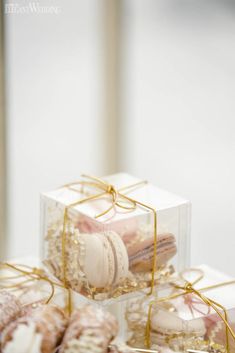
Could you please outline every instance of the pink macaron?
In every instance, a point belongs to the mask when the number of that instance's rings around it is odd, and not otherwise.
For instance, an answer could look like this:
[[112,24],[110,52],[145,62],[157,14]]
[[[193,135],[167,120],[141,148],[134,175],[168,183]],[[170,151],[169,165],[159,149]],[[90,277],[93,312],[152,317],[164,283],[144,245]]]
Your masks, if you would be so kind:
[[[130,270],[133,272],[142,272],[151,271],[153,267],[154,249],[154,238],[147,238],[147,239],[132,246],[128,248],[128,253],[130,265]],[[157,253],[156,261],[157,269],[164,265],[176,254],[177,250],[174,235],[169,233],[165,233],[163,234],[159,234],[157,238],[157,250],[156,255]]]

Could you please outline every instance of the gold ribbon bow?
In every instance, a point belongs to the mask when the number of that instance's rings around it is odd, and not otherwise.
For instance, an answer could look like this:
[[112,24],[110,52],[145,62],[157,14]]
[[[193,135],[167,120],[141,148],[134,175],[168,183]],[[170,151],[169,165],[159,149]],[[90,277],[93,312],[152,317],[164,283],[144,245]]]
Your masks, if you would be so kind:
[[[151,280],[151,289],[149,294],[153,294],[154,282],[154,276],[157,267],[156,263],[157,253],[157,213],[155,209],[150,206],[145,204],[126,195],[126,193],[133,191],[134,189],[147,184],[147,181],[141,181],[118,189],[113,185],[100,178],[94,176],[86,175],[81,175],[84,180],[67,184],[63,186],[77,193],[84,193],[84,188],[85,186],[96,189],[99,192],[88,196],[82,199],[70,204],[65,207],[64,212],[63,224],[62,239],[62,260],[63,282],[68,291],[68,311],[71,312],[72,308],[71,299],[71,295],[69,285],[67,282],[67,278],[66,243],[66,229],[68,221],[68,213],[69,209],[89,201],[102,198],[106,196],[110,196],[110,201],[111,205],[109,207],[99,214],[95,215],[95,218],[99,218],[107,214],[116,208],[125,209],[123,210],[131,211],[135,210],[137,206],[142,207],[149,210],[153,213],[154,223],[154,249],[153,264]],[[78,190],[73,186],[81,185],[82,189]]]
[[[92,200],[99,199],[107,195],[111,196],[110,200],[111,204],[108,208],[99,214],[95,215],[95,219],[102,217],[108,213],[116,207],[130,211],[134,210],[138,204],[144,207],[149,208],[149,206],[143,204],[133,199],[122,193],[123,192],[127,192],[132,190],[142,185],[146,185],[148,181],[141,181],[118,189],[113,185],[97,177],[84,174],[80,177],[86,179],[81,181],[70,183],[63,186],[75,192],[84,193],[84,189],[78,190],[72,186],[80,185],[83,187],[85,186],[99,190],[102,192],[92,195],[88,196],[85,198],[80,200],[73,203],[68,206],[69,208]],[[125,201],[124,204],[121,200]]]
[[[147,348],[151,348],[151,338],[150,340],[151,332],[151,323],[152,309],[153,305],[163,302],[168,301],[187,294],[193,294],[196,296],[209,307],[213,308],[214,310],[224,323],[225,327],[226,335],[226,349],[228,353],[230,352],[229,341],[229,334],[235,341],[235,333],[231,327],[228,321],[228,317],[227,312],[225,307],[219,303],[202,294],[202,292],[213,289],[229,285],[235,284],[235,280],[224,282],[214,285],[209,286],[199,289],[195,289],[194,286],[195,283],[199,282],[202,277],[201,275],[200,278],[193,283],[186,281],[184,286],[179,285],[172,283],[170,284],[176,289],[182,290],[182,292],[173,294],[165,297],[158,298],[150,303],[148,313],[148,317],[147,319],[145,341]],[[191,270],[195,271],[194,269]]]
[[[39,268],[27,266],[25,265],[15,265],[5,262],[0,262],[0,268],[10,270],[19,274],[15,276],[6,276],[0,277],[0,282],[1,280],[2,284],[0,284],[0,289],[19,289],[26,284],[27,284],[36,280],[40,281],[44,281],[48,283],[51,289],[50,293],[48,297],[45,302],[45,304],[47,304],[51,301],[54,296],[55,292],[55,286],[57,286],[61,288],[65,288],[61,284],[53,281],[45,274],[44,270]],[[20,279],[25,277],[29,278],[25,280],[20,280],[20,282],[16,282],[16,280]],[[12,284],[6,285],[7,284],[5,283],[9,281]]]

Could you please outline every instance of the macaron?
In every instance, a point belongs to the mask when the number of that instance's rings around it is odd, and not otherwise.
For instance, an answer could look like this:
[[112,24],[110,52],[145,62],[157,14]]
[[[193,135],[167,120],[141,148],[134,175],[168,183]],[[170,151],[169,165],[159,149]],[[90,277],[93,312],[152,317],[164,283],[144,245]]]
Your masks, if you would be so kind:
[[[128,240],[136,237],[138,229],[138,223],[136,219],[137,218],[129,217],[131,218],[123,219],[118,221],[112,222],[107,225],[108,229],[113,231],[117,233],[124,239]],[[106,226],[102,223],[87,216],[83,215],[79,215],[77,222],[75,222],[75,226],[79,231],[81,233],[98,233],[103,231]],[[100,212],[102,211],[101,209]]]
[[129,267],[129,261],[126,248],[120,236],[115,231],[107,231],[102,233],[82,234],[79,237],[79,242],[82,246],[84,250],[82,264],[83,262],[83,271],[90,285],[98,288],[102,288],[118,284],[121,279],[127,278]]
[[[73,290],[80,292],[84,286],[92,286],[101,289],[108,289],[108,287],[117,285],[122,279],[126,279],[129,275],[129,259],[125,245],[120,236],[115,231],[105,231],[98,233],[81,233],[77,230],[76,232],[67,234],[66,241],[66,281]],[[48,256],[43,262],[54,275],[54,276],[63,281],[62,240],[62,231],[59,236],[49,239]]]
[[203,319],[201,318],[186,321],[180,318],[177,314],[165,311],[160,309],[153,312],[151,319],[151,342],[160,346],[164,346],[169,344],[169,339],[173,339],[171,343],[176,346],[181,344],[185,338],[185,337],[204,338],[206,331],[206,327]]
[[[144,272],[151,271],[153,267],[154,249],[154,241],[153,236],[128,248],[128,252],[130,267],[131,272]],[[176,254],[177,250],[175,239],[174,235],[170,233],[165,233],[163,234],[159,234],[157,238],[157,254],[156,261],[157,269],[164,265]]]

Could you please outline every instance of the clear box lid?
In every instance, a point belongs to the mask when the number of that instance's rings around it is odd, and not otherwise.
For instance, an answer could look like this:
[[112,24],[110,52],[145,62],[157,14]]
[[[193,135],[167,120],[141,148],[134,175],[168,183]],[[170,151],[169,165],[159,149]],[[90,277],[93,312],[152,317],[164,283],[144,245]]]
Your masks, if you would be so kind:
[[[135,200],[154,208],[157,212],[166,209],[177,207],[188,203],[190,202],[172,193],[156,187],[150,183],[147,183],[134,188],[131,188],[126,191],[119,191],[122,193]],[[101,191],[93,188],[85,189],[81,192],[81,185],[73,185],[73,190],[65,186],[42,194],[42,196],[52,199],[61,204],[68,206],[82,199],[86,198],[86,196],[98,194]],[[75,205],[72,209],[89,217],[94,218],[99,213],[107,209],[110,205],[110,195],[107,194],[101,198]],[[132,176],[126,173],[120,173],[104,177],[103,180],[112,185],[118,190],[124,187],[128,187],[141,181],[141,179]],[[120,208],[116,207],[115,212],[115,221],[123,220],[124,219],[141,215],[151,211],[143,207],[136,207],[132,212],[128,212]],[[114,220],[109,213],[95,220],[99,222],[111,223]],[[84,197],[84,190],[86,195]]]
[[[228,311],[235,308],[235,298],[234,294],[235,290],[235,280],[234,278],[207,265],[201,265],[188,272],[186,270],[183,278],[192,283],[202,274],[202,278],[192,287],[194,288],[206,297],[223,306]],[[206,304],[194,293],[189,293],[170,300],[176,312],[172,314],[186,321],[192,320],[209,315],[215,314],[215,311]],[[157,306],[157,300],[156,302],[156,308]]]

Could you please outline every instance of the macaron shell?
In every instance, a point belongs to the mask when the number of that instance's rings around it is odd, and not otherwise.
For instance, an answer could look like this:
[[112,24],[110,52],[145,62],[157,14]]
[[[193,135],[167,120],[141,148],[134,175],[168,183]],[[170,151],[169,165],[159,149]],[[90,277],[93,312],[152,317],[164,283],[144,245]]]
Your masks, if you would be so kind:
[[[154,238],[152,237],[148,238],[147,238],[143,241],[134,245],[131,247],[129,247],[128,252],[129,257],[130,257],[146,248],[151,247],[154,243]],[[162,234],[158,234],[157,239],[157,245],[158,249],[162,249],[160,248],[163,247],[165,243],[170,243],[175,242],[175,237],[173,234],[169,233],[166,233]]]
[[128,275],[129,261],[127,251],[121,237],[115,232],[111,231],[107,231],[102,233],[84,234],[81,235],[85,245],[84,267],[83,268],[85,275],[90,285],[98,288],[102,288],[117,284],[120,280]]
[[168,334],[174,332],[174,333],[181,332],[183,329],[183,320],[177,316],[172,313],[170,313],[166,311],[160,310],[155,311],[157,312],[153,312],[151,320],[151,329],[156,332],[158,332],[162,334]]
[[[134,262],[130,260],[130,270],[135,273],[138,272],[147,272],[152,270],[153,266],[153,251],[150,255],[149,253],[148,256],[140,257],[139,260]],[[177,252],[177,249],[174,243],[172,246],[167,248],[164,252],[161,253],[157,252],[156,264],[157,268],[159,268],[167,263],[170,259],[174,257],[174,256]]]
[[[153,313],[151,320],[151,327],[153,331],[158,332],[162,334],[168,334],[184,332],[184,331],[188,334],[192,334],[196,336],[201,337],[205,335],[206,333],[206,327],[203,319],[200,318],[192,320],[188,320],[185,325],[185,321],[183,320],[175,314],[173,313],[169,313],[166,311],[160,310]],[[185,331],[185,326],[187,329],[187,331]]]
[[[133,272],[138,272],[149,271],[153,268],[154,246],[154,242],[153,238],[149,238],[140,243],[137,244],[128,249],[128,252],[130,264],[130,270]],[[158,236],[157,243],[157,257],[156,262],[157,268],[161,267],[161,266],[166,264],[177,252],[177,248],[175,242],[175,237],[171,234],[163,234]]]
[[110,243],[113,253],[115,264],[115,274],[113,280],[113,284],[117,284],[122,278],[126,278],[128,274],[129,266],[129,260],[126,247],[125,246],[121,238],[117,233],[112,231],[109,231],[104,233],[104,234]]
[[115,266],[113,254],[110,244],[105,237],[98,233],[90,234],[82,235],[85,243],[84,273],[90,285],[98,288],[102,288],[108,286],[112,283],[114,276],[115,270]]

